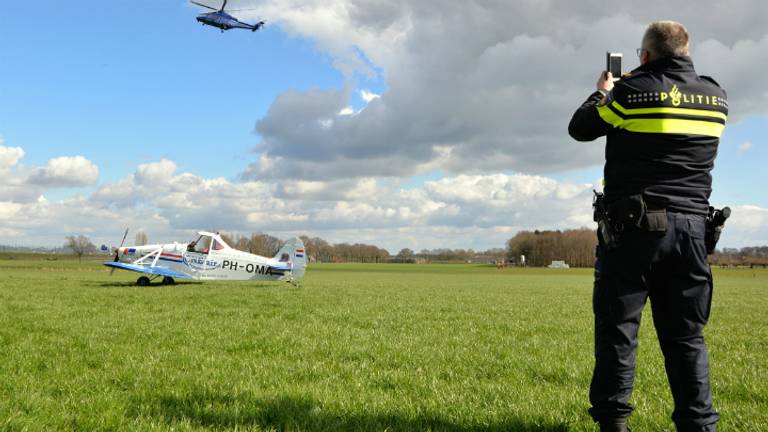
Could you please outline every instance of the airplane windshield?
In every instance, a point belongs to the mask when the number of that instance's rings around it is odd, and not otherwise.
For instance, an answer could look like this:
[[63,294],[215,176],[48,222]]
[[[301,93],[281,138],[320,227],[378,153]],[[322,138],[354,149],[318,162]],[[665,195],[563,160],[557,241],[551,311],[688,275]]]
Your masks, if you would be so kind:
[[201,235],[196,241],[191,242],[186,249],[190,252],[204,253],[206,254],[209,252],[212,238],[210,236]]

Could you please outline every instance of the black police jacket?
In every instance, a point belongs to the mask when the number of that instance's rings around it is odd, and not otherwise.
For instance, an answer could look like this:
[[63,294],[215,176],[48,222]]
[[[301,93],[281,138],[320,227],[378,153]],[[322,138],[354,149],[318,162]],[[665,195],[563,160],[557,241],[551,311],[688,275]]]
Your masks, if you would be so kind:
[[574,114],[569,125],[569,134],[578,141],[591,141],[603,135],[607,136],[604,175],[606,201],[611,202],[626,196],[642,193],[649,205],[677,212],[707,214],[711,189],[711,172],[728,113],[726,94],[712,78],[697,75],[689,57],[671,57],[647,63],[621,78],[607,95],[594,92]]

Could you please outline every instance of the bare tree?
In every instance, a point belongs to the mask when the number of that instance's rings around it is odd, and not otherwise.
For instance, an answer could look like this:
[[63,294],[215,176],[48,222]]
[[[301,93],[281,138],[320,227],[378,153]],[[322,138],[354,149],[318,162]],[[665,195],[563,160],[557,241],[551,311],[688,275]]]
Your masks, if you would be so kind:
[[279,250],[283,242],[277,238],[264,233],[256,234],[255,233],[251,235],[249,249],[250,253],[271,257]]
[[246,252],[250,251],[249,250],[249,238],[244,236],[239,236],[233,247],[238,250]]
[[235,234],[229,234],[221,232],[219,232],[219,234],[222,239],[225,243],[231,247],[233,247],[236,245],[236,241],[237,235]]
[[143,246],[148,244],[148,237],[145,231],[141,230],[138,230],[135,236],[135,240],[134,245],[139,246]]
[[83,261],[82,260],[82,256],[87,253],[92,253],[96,251],[96,246],[86,237],[82,235],[76,236],[67,236],[64,245],[64,247],[73,251],[78,257],[79,262]]
[[224,242],[231,247],[237,250],[248,252],[249,250],[249,237],[245,236],[235,233],[226,233],[220,232],[219,234]]
[[408,248],[402,248],[398,253],[395,258],[396,263],[397,262],[406,263],[411,263],[415,262],[413,249],[412,250]]

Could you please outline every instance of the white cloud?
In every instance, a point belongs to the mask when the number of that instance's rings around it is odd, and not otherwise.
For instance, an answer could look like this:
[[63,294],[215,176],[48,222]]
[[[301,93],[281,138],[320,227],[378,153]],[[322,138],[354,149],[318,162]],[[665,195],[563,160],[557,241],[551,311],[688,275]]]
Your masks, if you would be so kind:
[[26,167],[20,162],[26,154],[22,148],[0,145],[0,188],[0,201],[23,203],[35,201],[49,188],[86,186],[94,184],[98,177],[98,169],[95,164],[81,156],[52,158],[44,167]]
[[371,102],[375,99],[377,99],[381,97],[381,95],[372,92],[364,89],[360,91],[360,96],[366,103],[370,103]]
[[177,168],[175,163],[169,160],[163,159],[160,161],[155,163],[143,164],[138,167],[135,174],[135,181],[140,184],[147,186],[153,186],[159,183],[166,183],[171,179]]
[[9,220],[17,217],[23,205],[17,203],[11,202],[4,202],[0,201],[0,220]]
[[768,209],[752,205],[741,205],[737,206],[732,206],[732,211],[731,216],[727,221],[718,247],[736,247],[768,245]]
[[[602,143],[574,143],[564,131],[572,112],[591,90],[602,65],[601,53],[608,49],[630,53],[639,45],[645,25],[657,17],[653,10],[668,9],[663,1],[615,4],[607,10],[595,1],[579,2],[483,2],[475,0],[454,3],[400,0],[289,0],[253,2],[257,15],[269,16],[290,33],[308,37],[335,59],[337,68],[349,77],[380,72],[388,90],[377,96],[365,88],[356,90],[368,104],[360,113],[327,122],[348,105],[349,90],[357,81],[350,77],[343,91],[289,91],[277,98],[268,114],[256,124],[263,141],[257,149],[261,158],[244,174],[250,178],[277,178],[294,172],[304,178],[320,180],[366,176],[408,177],[430,166],[454,174],[474,174],[513,170],[525,173],[547,173],[602,164]],[[731,121],[767,112],[768,84],[742,78],[768,66],[768,32],[759,17],[768,16],[766,2],[744,0],[734,7],[713,1],[680,3],[670,17],[686,24],[692,36],[692,53],[699,72],[714,76],[730,94]],[[626,69],[636,67],[634,56],[626,55]]]
[[753,145],[751,142],[744,142],[738,146],[737,151],[739,154],[743,154],[747,152],[752,149]]
[[[459,175],[426,182],[422,186],[402,189],[395,182],[370,177],[328,181],[246,181],[237,183],[221,178],[206,178],[187,172],[177,173],[175,162],[163,160],[138,166],[135,172],[118,181],[101,185],[94,194],[52,201],[39,195],[26,200],[0,199],[0,218],[5,241],[21,240],[28,244],[58,245],[67,234],[79,233],[90,236],[96,243],[116,244],[123,227],[141,228],[148,232],[152,241],[184,241],[201,229],[240,233],[265,232],[282,237],[300,234],[322,237],[332,242],[366,242],[376,244],[395,252],[404,246],[415,249],[447,247],[483,249],[499,247],[519,230],[591,227],[591,185],[563,182],[546,177],[519,174]],[[768,243],[768,209],[752,206],[735,206],[720,245],[734,247]]]
[[29,184],[53,187],[65,187],[88,186],[96,183],[99,173],[98,167],[83,156],[73,156],[75,157],[64,156],[49,160],[46,166],[34,169],[27,180]]
[[732,214],[727,223],[727,228],[734,228],[745,233],[754,233],[758,232],[762,229],[768,229],[768,209],[763,209],[757,206],[747,205],[740,206],[734,206],[732,209]]
[[[23,149],[5,146],[0,137],[0,192],[1,234],[44,244],[58,244],[64,236],[80,231],[100,242],[115,242],[123,227],[141,225],[153,239],[186,239],[197,229],[217,229],[245,233],[264,231],[281,236],[305,233],[335,242],[366,242],[382,245],[394,252],[405,246],[415,249],[442,247],[499,247],[518,230],[591,227],[591,185],[557,181],[546,174],[603,163],[603,143],[575,143],[567,137],[566,126],[572,112],[591,91],[603,61],[601,54],[608,49],[630,53],[638,46],[645,25],[669,5],[663,0],[616,4],[606,9],[602,2],[468,0],[461,2],[393,0],[258,0],[253,16],[266,16],[290,34],[315,40],[318,49],[329,55],[346,80],[340,89],[287,90],[277,97],[255,128],[261,139],[256,160],[238,182],[180,171],[171,159],[141,165],[124,179],[100,185],[95,193],[57,201],[37,200],[49,187],[94,185],[99,169],[82,156],[54,158],[44,167],[22,167]],[[714,76],[730,93],[731,121],[767,113],[768,84],[747,78],[768,66],[767,2],[740,0],[737,5],[711,0],[678,3],[669,16],[686,24],[691,32],[693,60],[701,73]],[[736,206],[720,244],[737,247],[768,242],[766,208]],[[398,188],[396,179],[438,170],[448,176],[410,189]],[[385,81],[381,95],[358,86],[360,75]],[[349,104],[358,97],[368,105],[356,112]],[[626,55],[626,67],[633,67],[634,57]],[[745,142],[738,151],[750,151]]]
[[760,70],[768,66],[768,34],[756,40],[746,39],[729,44],[713,39],[705,40],[699,45],[694,47],[692,54],[696,60],[697,69],[703,74],[711,75],[727,89],[729,102],[729,117],[730,121],[739,120],[750,115],[763,115],[768,114],[768,89],[754,80],[744,80],[745,76],[753,75],[756,67]]
[[[467,247],[458,241],[471,237],[463,234],[447,242],[444,233],[494,233],[492,238],[473,237],[471,246],[476,248],[502,246],[506,235],[517,228],[559,228],[583,219],[589,214],[589,200],[586,185],[564,184],[544,177],[495,175],[489,176],[461,176],[428,183],[419,188],[401,189],[393,182],[367,178],[329,181],[234,182],[221,178],[205,178],[189,173],[177,173],[173,161],[164,160],[138,166],[135,172],[118,181],[102,185],[89,197],[78,196],[53,202],[42,197],[26,202],[2,201],[0,207],[6,233],[16,233],[28,242],[37,240],[56,245],[64,235],[82,233],[90,236],[98,243],[109,243],[124,226],[134,226],[138,223],[154,238],[183,240],[198,229],[211,229],[243,233],[263,231],[285,236],[304,233],[337,242],[346,240],[351,228],[367,232],[371,242],[397,248],[403,241],[412,244],[411,237],[417,233],[435,232],[435,237],[424,240],[423,247]],[[563,194],[557,192],[574,188],[582,192]]]
[[8,171],[17,164],[20,159],[24,157],[24,152],[22,148],[16,147],[6,147],[2,145],[3,143],[0,137],[0,172]]

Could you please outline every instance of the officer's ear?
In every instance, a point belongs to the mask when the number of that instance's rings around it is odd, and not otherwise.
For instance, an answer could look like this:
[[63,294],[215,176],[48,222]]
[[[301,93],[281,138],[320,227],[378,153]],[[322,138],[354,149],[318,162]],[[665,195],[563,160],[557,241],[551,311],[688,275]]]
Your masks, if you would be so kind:
[[645,49],[641,49],[640,60],[640,64],[643,65],[651,61],[651,55],[649,51]]

